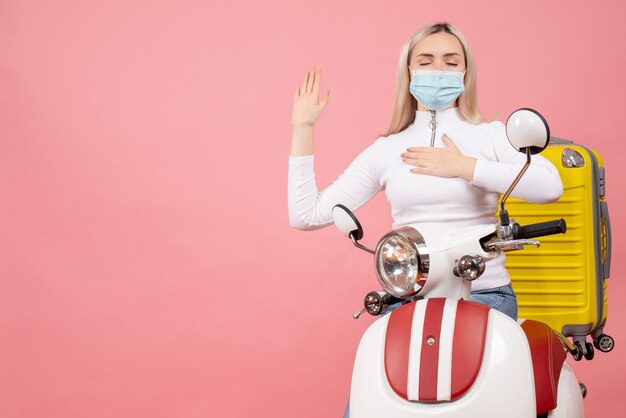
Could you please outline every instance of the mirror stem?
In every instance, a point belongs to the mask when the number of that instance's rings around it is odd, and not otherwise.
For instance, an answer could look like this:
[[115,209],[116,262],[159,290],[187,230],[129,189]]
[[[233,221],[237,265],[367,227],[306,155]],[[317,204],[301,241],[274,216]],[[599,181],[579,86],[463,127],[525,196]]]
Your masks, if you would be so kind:
[[375,254],[375,251],[368,248],[358,243],[358,242],[355,235],[356,234],[350,233],[350,238],[355,246],[358,248],[363,250],[372,254]]
[[525,164],[507,191],[503,196],[500,203],[500,224],[503,226],[509,225],[509,220],[508,213],[505,208],[505,203],[508,198],[513,190],[519,182],[522,177],[528,168],[531,162],[531,151],[530,147],[526,147],[526,162]]

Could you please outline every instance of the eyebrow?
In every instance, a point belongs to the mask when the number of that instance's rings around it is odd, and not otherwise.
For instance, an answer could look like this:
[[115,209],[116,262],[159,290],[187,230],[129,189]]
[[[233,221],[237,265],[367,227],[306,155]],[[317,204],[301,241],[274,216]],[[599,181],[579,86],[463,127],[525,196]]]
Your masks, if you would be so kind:
[[[421,53],[423,54],[419,54],[416,56],[417,58],[422,57],[434,58],[434,56],[433,54]],[[458,53],[448,53],[444,54],[444,57],[449,57],[456,56],[460,57],[462,56]]]

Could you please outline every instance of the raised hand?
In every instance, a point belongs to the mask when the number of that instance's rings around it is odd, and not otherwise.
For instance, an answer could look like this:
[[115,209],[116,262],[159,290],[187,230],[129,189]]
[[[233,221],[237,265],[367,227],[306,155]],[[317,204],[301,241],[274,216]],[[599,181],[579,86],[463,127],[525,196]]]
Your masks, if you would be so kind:
[[295,127],[303,127],[307,126],[312,127],[320,117],[328,102],[329,96],[328,90],[320,101],[319,94],[321,75],[321,70],[315,68],[313,71],[309,71],[302,84],[297,87],[295,91],[292,115],[292,125]]
[[471,181],[473,177],[476,159],[464,156],[454,143],[445,133],[442,138],[445,148],[422,147],[415,147],[409,148],[401,156],[403,161],[414,166],[416,166],[410,170],[412,173],[425,174],[441,177],[459,177]]

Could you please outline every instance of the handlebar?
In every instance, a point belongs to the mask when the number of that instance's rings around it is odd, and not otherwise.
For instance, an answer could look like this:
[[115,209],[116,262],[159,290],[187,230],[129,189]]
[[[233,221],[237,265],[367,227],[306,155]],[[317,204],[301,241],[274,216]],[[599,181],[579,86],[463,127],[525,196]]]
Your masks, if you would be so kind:
[[556,234],[565,233],[567,228],[565,220],[562,218],[557,220],[525,225],[526,226],[515,225],[513,229],[513,239],[527,239]]
[[384,305],[389,306],[405,300],[405,299],[396,298],[390,294],[386,293],[382,298],[382,301]]

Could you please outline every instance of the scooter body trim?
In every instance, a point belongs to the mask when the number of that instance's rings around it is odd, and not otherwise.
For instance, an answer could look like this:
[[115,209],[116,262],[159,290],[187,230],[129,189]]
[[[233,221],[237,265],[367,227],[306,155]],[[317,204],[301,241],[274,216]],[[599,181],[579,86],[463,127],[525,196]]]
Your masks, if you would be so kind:
[[384,416],[400,418],[444,416],[452,418],[473,416],[492,417],[532,418],[536,417],[533,371],[531,356],[525,334],[516,322],[498,311],[489,310],[484,353],[481,367],[475,382],[465,394],[454,402],[416,402],[403,399],[392,389],[387,379],[385,368],[385,339],[390,315],[384,316],[372,324],[363,335],[356,356],[351,389],[350,413],[351,418],[372,418]]

